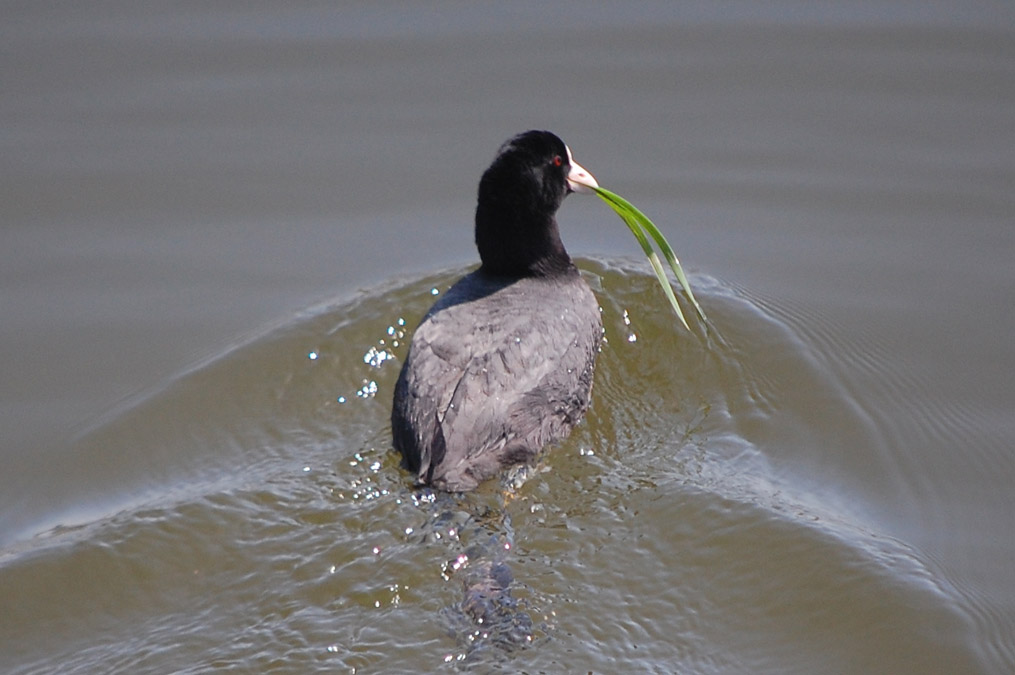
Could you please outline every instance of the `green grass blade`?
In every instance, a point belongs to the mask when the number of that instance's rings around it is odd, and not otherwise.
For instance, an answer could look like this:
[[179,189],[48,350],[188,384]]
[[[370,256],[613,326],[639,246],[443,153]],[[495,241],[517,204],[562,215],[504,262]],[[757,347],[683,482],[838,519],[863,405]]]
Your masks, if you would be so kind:
[[703,321],[707,321],[704,313],[694,296],[689,283],[676,256],[668,242],[655,225],[638,210],[638,214],[641,216],[640,223],[653,239],[662,251],[675,275]]
[[651,246],[646,235],[650,236],[661,249],[676,277],[691,301],[702,320],[706,320],[704,313],[693,295],[688,281],[672,248],[659,229],[639,209],[622,197],[604,188],[596,187],[593,191],[619,215],[635,236],[646,255],[668,299],[685,327],[689,327],[677,302],[658,256]]
[[648,254],[648,259],[665,294],[678,317],[686,329],[691,330],[677,301],[675,295],[667,277],[665,270],[662,265],[657,254],[654,250],[650,250]]
[[[631,231],[642,248],[652,267],[654,272],[672,307],[684,326],[689,330],[689,326],[677,301],[657,254],[653,249],[643,229],[637,221],[628,210],[624,208],[622,203],[614,202],[608,197],[603,197],[604,201],[619,215]],[[611,192],[608,196],[614,196]]]

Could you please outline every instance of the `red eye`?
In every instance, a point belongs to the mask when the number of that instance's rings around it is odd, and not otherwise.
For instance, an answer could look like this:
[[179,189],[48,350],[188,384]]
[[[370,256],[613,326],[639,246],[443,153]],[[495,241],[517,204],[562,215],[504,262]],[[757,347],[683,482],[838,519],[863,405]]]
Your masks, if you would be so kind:
[[553,163],[556,167],[560,167],[563,163],[563,159],[561,155],[556,155],[553,159]]

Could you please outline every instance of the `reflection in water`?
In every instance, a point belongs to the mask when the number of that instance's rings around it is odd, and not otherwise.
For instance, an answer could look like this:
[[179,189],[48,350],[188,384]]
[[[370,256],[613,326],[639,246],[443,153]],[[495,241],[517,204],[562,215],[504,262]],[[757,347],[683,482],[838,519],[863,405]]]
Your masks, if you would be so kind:
[[[597,260],[580,262],[603,307],[606,334],[588,419],[563,446],[549,450],[529,480],[506,495],[496,479],[465,497],[415,490],[390,447],[388,406],[408,332],[432,301],[430,288],[445,289],[461,271],[362,293],[350,301],[319,307],[174,381],[96,430],[80,443],[81,467],[116,464],[116,473],[91,472],[82,499],[101,513],[76,527],[51,530],[9,551],[0,580],[0,598],[9,609],[3,628],[34,667],[83,671],[130,663],[136,672],[154,672],[188,663],[261,670],[285,663],[288,668],[432,669],[446,663],[490,667],[506,659],[518,669],[673,669],[703,672],[774,670],[816,671],[829,662],[960,671],[977,669],[974,609],[915,548],[884,534],[845,451],[865,446],[876,459],[880,441],[818,348],[768,306],[713,278],[693,280],[715,328],[714,335],[678,329],[652,277],[639,265]],[[47,644],[44,633],[62,634],[59,644]]]

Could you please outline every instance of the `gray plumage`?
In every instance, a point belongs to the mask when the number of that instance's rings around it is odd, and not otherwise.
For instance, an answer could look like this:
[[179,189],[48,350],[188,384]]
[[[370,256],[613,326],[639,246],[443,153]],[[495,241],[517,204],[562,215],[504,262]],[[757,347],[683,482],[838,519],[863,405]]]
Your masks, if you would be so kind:
[[[393,429],[396,448],[409,449],[418,462],[407,456],[408,467],[417,474],[419,482],[451,491],[468,491],[506,466],[530,461],[546,445],[566,437],[588,409],[595,359],[602,333],[597,300],[576,271],[563,278],[528,278],[513,280],[486,278],[477,271],[461,279],[429,312],[413,336],[410,353],[396,387]],[[477,327],[463,332],[462,325]]]
[[392,412],[393,443],[419,482],[450,491],[470,490],[505,467],[531,461],[545,445],[563,439],[580,420],[589,406],[595,360],[603,332],[597,300],[562,246],[554,214],[567,194],[596,184],[593,178],[571,159],[571,153],[561,140],[549,132],[531,131],[506,141],[480,182],[475,231],[482,267],[458,281],[429,311],[415,332],[395,388]]

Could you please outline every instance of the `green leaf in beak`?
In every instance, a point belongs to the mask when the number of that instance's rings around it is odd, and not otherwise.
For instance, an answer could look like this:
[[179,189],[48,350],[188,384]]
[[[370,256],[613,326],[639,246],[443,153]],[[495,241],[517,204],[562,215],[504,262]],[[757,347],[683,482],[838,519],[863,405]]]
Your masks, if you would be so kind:
[[665,294],[681,322],[689,331],[689,326],[677,301],[658,255],[649,241],[650,236],[662,252],[686,294],[692,303],[701,319],[707,321],[703,311],[693,295],[689,283],[673,250],[659,229],[639,209],[622,197],[604,188],[597,186],[590,188],[619,215],[634,235],[648,259]]

